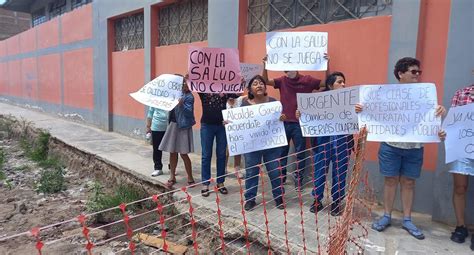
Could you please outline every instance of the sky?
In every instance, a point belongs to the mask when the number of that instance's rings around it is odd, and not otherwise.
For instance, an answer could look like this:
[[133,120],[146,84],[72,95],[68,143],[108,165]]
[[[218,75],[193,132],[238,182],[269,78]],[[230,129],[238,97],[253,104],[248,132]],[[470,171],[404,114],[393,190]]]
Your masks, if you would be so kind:
[[4,3],[6,0],[0,0],[0,5]]

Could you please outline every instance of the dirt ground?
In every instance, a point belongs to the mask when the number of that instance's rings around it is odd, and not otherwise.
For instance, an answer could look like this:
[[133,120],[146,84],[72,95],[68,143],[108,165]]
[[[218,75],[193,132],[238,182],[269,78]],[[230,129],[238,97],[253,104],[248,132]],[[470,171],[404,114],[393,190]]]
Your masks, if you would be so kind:
[[[65,167],[64,172],[65,185],[63,190],[57,193],[49,194],[38,192],[37,186],[43,169],[26,155],[18,139],[13,137],[6,130],[0,130],[0,147],[3,151],[5,156],[4,164],[0,170],[4,173],[5,179],[0,181],[0,240],[9,236],[29,231],[36,227],[41,227],[76,218],[81,214],[87,214],[87,205],[94,191],[94,184],[98,182],[104,184],[105,192],[111,192],[114,187],[109,186],[92,176],[86,171],[81,171],[81,164],[76,164],[71,167]],[[90,236],[93,243],[93,254],[130,254],[129,243],[127,237],[113,238],[126,232],[123,222],[108,226],[112,222],[121,219],[120,211],[104,214],[100,221],[87,220],[88,229],[99,227],[101,229],[91,231]],[[44,245],[42,249],[43,254],[88,254],[85,248],[86,241],[82,233],[82,228],[77,220],[40,231],[40,237]],[[177,210],[172,209],[166,211],[167,220],[165,226],[167,233],[166,240],[188,247],[188,254],[193,253],[190,222],[186,215],[176,216]],[[156,204],[148,204],[127,212],[131,218],[142,213],[146,215],[129,220],[132,229],[147,227],[134,233],[145,233],[156,236],[160,235],[161,229],[155,208]],[[0,254],[10,255],[17,254],[37,254],[35,237],[27,234],[0,242]],[[199,253],[207,254],[220,245],[219,238],[211,231],[206,231],[198,236]],[[165,254],[158,249],[136,242],[136,254]],[[66,149],[61,152],[61,158],[70,156]]]

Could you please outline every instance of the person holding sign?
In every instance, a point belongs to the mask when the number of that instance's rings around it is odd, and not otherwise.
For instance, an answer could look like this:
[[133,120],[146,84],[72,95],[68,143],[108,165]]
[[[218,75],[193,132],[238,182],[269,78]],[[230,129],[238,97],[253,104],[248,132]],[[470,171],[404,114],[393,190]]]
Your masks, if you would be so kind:
[[[310,212],[315,213],[323,210],[322,200],[324,197],[324,193],[326,178],[330,163],[332,162],[332,184],[331,193],[332,197],[331,210],[331,215],[336,216],[340,215],[341,211],[341,203],[345,195],[346,178],[349,162],[350,152],[354,147],[354,140],[353,135],[335,135],[331,136],[322,136],[312,138],[312,143],[314,158],[314,186],[312,194],[315,199],[310,208]],[[325,91],[344,88],[345,86],[345,75],[341,72],[332,72],[326,79],[326,84]],[[301,114],[297,109],[296,116],[299,120]]]
[[164,110],[152,107],[149,107],[147,115],[146,126],[146,130],[147,134],[151,133],[153,153],[154,170],[150,176],[155,177],[163,174],[162,167],[163,169],[162,158],[162,151],[158,148],[161,142],[165,133],[167,126],[168,112]]
[[[468,235],[468,230],[465,225],[465,217],[466,195],[468,187],[468,176],[474,176],[474,159],[463,158],[455,161],[449,164],[449,172],[453,174],[453,179],[454,183],[453,190],[453,204],[455,212],[457,224],[454,233],[452,231],[451,240],[458,243],[464,243],[469,234]],[[451,107],[461,106],[474,103],[474,84],[473,84],[465,88],[457,90],[453,98]],[[474,250],[474,234],[471,240],[471,249]]]
[[[280,173],[278,167],[278,159],[281,153],[280,147],[275,148],[267,149],[246,153],[244,154],[246,171],[245,176],[245,188],[246,186],[245,195],[246,200],[244,208],[247,212],[251,210],[256,206],[255,198],[258,190],[260,164],[262,164],[262,157],[271,183],[273,196],[277,209],[283,209],[283,197],[284,189],[281,183]],[[267,96],[265,80],[259,74],[251,79],[247,87],[248,91],[248,97],[243,99],[241,106],[247,106],[276,101],[277,99]],[[284,120],[285,116],[281,115],[280,120]]]
[[[421,143],[399,142],[382,142],[378,154],[380,171],[384,177],[384,215],[373,222],[372,228],[380,232],[384,230],[391,225],[391,214],[398,185],[400,184],[401,188],[401,197],[404,217],[403,220],[403,228],[416,238],[421,240],[425,238],[424,233],[413,224],[411,217],[411,213],[416,179],[419,178],[423,162],[423,146]],[[422,72],[420,69],[420,61],[414,58],[408,57],[397,60],[394,70],[394,74],[400,84],[417,83]],[[444,116],[447,110],[442,106],[438,105],[435,116]],[[355,108],[356,112],[360,113],[363,109],[362,104],[357,104]],[[439,132],[439,137],[444,140],[445,132]]]
[[[283,147],[280,157],[282,158],[280,162],[282,169],[283,179],[283,183],[286,183],[288,153],[290,140],[292,140],[294,145],[298,163],[294,174],[295,184],[295,188],[299,190],[304,186],[303,180],[305,165],[305,156],[306,142],[302,135],[301,127],[295,115],[297,108],[297,93],[309,93],[319,91],[321,81],[309,75],[302,75],[297,71],[285,71],[286,75],[275,79],[269,79],[266,65],[267,57],[262,58],[264,67],[262,75],[266,84],[272,86],[280,91],[280,97],[283,108],[283,113],[286,117],[284,124],[286,134],[288,141],[288,146]],[[324,58],[329,60],[328,54],[324,54]]]
[[226,148],[227,144],[225,130],[223,122],[222,110],[226,109],[226,103],[229,98],[236,98],[239,96],[235,94],[223,94],[199,93],[202,105],[201,131],[200,129],[202,152],[201,173],[202,183],[204,187],[201,191],[202,196],[207,197],[209,196],[209,188],[211,176],[211,166],[212,152],[214,140],[216,141],[217,169],[217,185],[218,189],[221,194],[228,194],[228,189],[224,186],[226,169]]
[[192,167],[190,159],[187,154],[194,152],[193,136],[192,127],[195,123],[194,112],[194,97],[187,85],[184,78],[182,86],[182,95],[177,106],[170,112],[169,119],[169,125],[165,133],[162,141],[159,147],[160,150],[170,152],[170,178],[167,183],[167,186],[170,190],[176,182],[176,170],[178,158],[178,152],[183,160],[188,179],[187,183],[191,186],[195,183],[192,172]]

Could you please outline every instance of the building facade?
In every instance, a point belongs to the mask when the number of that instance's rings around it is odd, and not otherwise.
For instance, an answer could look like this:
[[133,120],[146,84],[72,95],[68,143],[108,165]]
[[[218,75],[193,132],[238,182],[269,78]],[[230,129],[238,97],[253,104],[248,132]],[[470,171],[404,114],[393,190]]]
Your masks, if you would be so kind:
[[[331,58],[331,70],[343,71],[351,85],[395,83],[392,71],[395,62],[401,57],[412,56],[421,60],[423,72],[422,81],[436,83],[439,103],[448,107],[455,90],[474,82],[473,36],[473,24],[474,2],[470,0],[386,0],[346,1],[202,0],[134,0],[96,0],[73,8],[74,0],[43,0],[39,1],[9,0],[3,7],[15,10],[25,10],[32,14],[35,27],[0,43],[0,98],[7,102],[31,107],[134,137],[143,137],[145,108],[128,95],[141,88],[146,82],[163,73],[185,73],[187,67],[186,56],[188,46],[227,47],[239,48],[241,63],[260,63],[265,53],[265,32],[278,30],[291,31],[320,31],[329,33],[329,54]],[[444,164],[444,146],[429,143],[425,150],[425,161],[422,175],[417,184],[414,210],[432,215],[434,220],[452,223],[455,219],[451,203],[452,182]],[[376,194],[382,194],[383,180],[378,173],[377,155],[378,143],[369,143],[366,162]],[[474,223],[474,205],[470,203],[466,215],[469,222]],[[196,99],[195,108],[196,120],[200,119],[201,111],[200,102]],[[324,72],[304,72],[323,79]],[[473,201],[474,185],[470,186],[469,201]],[[200,125],[194,127],[198,146]],[[279,97],[278,92],[270,88],[270,95]],[[268,72],[273,77],[281,76],[279,72]],[[38,19],[35,13],[44,13],[44,18]],[[58,6],[64,6],[64,10],[56,10]]]

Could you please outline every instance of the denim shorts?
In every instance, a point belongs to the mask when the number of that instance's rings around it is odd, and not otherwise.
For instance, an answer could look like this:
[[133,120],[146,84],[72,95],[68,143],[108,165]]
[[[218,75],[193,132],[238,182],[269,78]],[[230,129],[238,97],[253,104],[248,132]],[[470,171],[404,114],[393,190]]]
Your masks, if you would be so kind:
[[395,177],[402,176],[410,178],[415,179],[419,178],[423,162],[423,148],[407,149],[403,149],[391,146],[386,143],[382,142],[379,151],[378,155],[379,161],[379,166],[381,174],[387,177]]
[[450,173],[453,173],[465,175],[469,175],[474,176],[474,159],[463,158],[455,161],[449,164],[448,168]]

